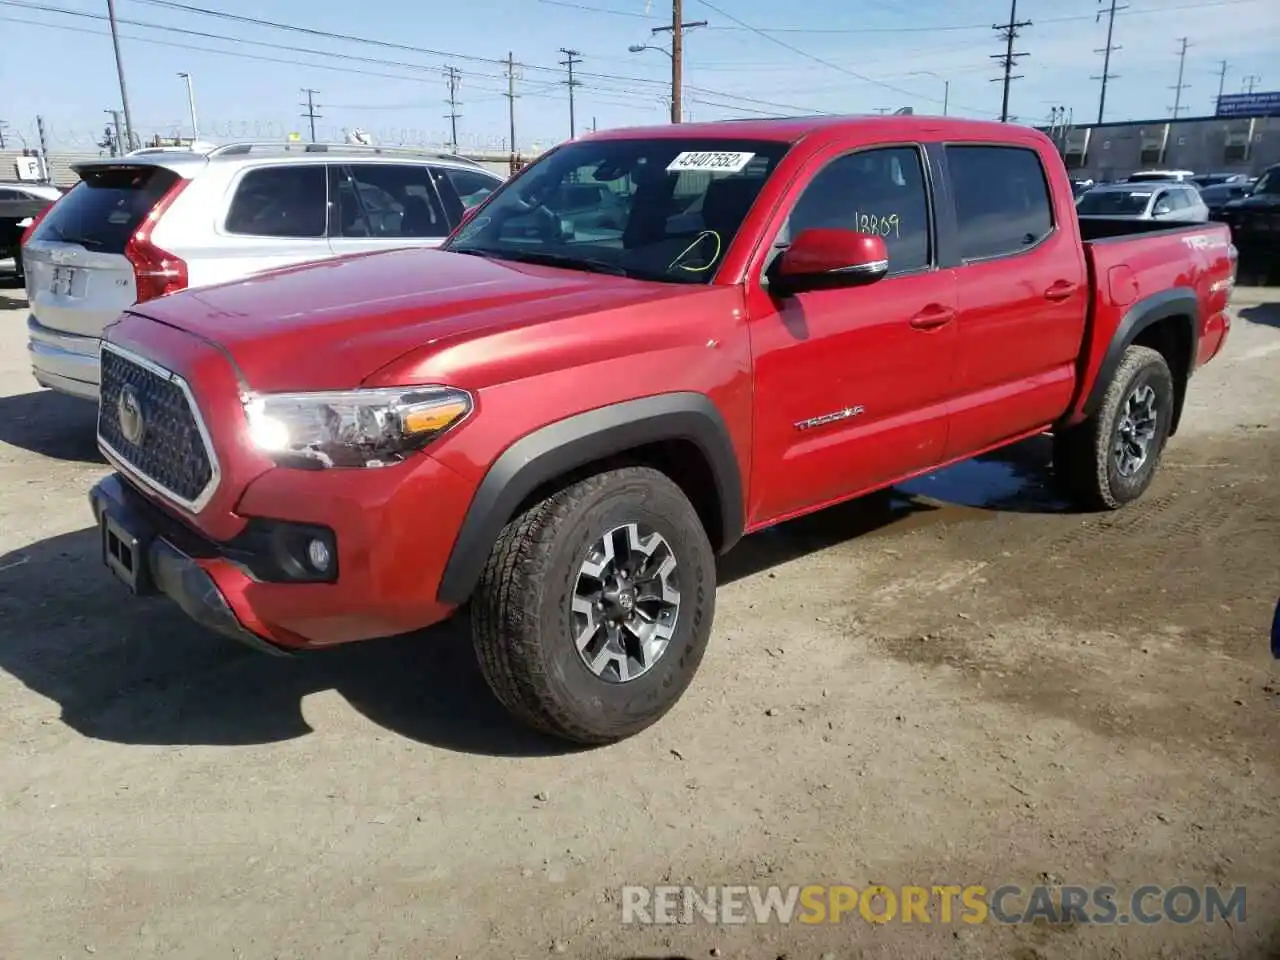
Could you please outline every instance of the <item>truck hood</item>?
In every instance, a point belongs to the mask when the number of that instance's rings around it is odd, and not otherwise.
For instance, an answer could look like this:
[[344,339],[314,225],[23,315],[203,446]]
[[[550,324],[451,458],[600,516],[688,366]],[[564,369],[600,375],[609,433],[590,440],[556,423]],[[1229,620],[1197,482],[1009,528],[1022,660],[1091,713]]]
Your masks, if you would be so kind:
[[1246,211],[1257,210],[1273,210],[1280,207],[1280,194],[1264,194],[1260,195],[1252,195],[1230,201],[1225,205],[1224,209],[1233,211],[1242,210]]
[[691,287],[482,258],[436,250],[418,249],[361,254],[269,272],[228,284],[190,290],[135,306],[128,311],[189,333],[224,348],[251,388],[275,392],[352,388],[383,366],[419,347],[453,344],[462,339],[576,315],[688,295]]

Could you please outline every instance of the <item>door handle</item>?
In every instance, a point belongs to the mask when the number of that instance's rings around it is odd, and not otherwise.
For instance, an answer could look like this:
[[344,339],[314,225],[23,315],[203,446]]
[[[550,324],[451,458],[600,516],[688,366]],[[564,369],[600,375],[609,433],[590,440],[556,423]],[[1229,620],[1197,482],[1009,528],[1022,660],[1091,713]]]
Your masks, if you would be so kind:
[[1045,291],[1044,296],[1046,300],[1057,302],[1063,301],[1071,297],[1077,291],[1077,284],[1069,281],[1059,280],[1053,284]]
[[937,304],[931,304],[912,317],[909,322],[913,328],[923,330],[931,330],[939,328],[953,321],[957,315],[954,309]]

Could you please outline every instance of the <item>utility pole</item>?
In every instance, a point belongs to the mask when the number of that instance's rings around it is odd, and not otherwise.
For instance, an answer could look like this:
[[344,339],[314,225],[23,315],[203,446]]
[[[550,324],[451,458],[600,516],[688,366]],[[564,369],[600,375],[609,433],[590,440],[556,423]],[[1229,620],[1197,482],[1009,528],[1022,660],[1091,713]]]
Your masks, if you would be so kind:
[[519,96],[515,91],[516,73],[513,52],[509,51],[506,63],[507,92],[505,95],[509,103],[510,146],[511,166],[511,173],[516,173],[517,156],[515,112],[515,100]]
[[1251,74],[1243,78],[1242,83],[1242,92],[1250,95],[1254,93],[1256,84],[1261,82],[1261,76]]
[[302,92],[306,94],[307,102],[299,105],[307,107],[307,112],[300,115],[309,120],[310,128],[310,143],[316,143],[316,138],[315,121],[323,116],[315,112],[318,105],[314,103],[314,95],[320,92],[312,88],[302,88]]
[[[1111,54],[1122,48],[1112,43],[1115,16],[1117,12],[1127,9],[1127,5],[1118,5],[1115,0],[1109,0],[1107,39],[1105,47],[1093,52],[1104,54],[1104,62],[1102,75],[1090,78],[1101,80],[1101,85],[1097,123],[1103,123],[1107,85],[1109,80],[1118,78],[1117,75],[1110,74],[1109,69]],[[1103,10],[1099,10],[1095,18],[1095,23],[1100,21]],[[1106,3],[1108,0],[1099,0],[1099,3]]]
[[454,154],[458,153],[457,121],[461,116],[457,111],[459,104],[456,98],[457,89],[460,82],[460,71],[455,67],[451,65],[446,67],[444,72],[447,79],[449,94],[447,101],[451,112],[445,116],[451,122],[451,149]]
[[[991,58],[1000,61],[1003,67],[1003,92],[1000,122],[1009,122],[1009,99],[1011,80],[1020,79],[1023,75],[1013,75],[1012,71],[1018,59],[1028,54],[1020,52],[1014,53],[1014,43],[1022,28],[1033,25],[1030,20],[1018,21],[1016,12],[1017,0],[1011,0],[1010,16],[1008,24],[993,24],[992,29],[998,32],[1006,42],[1005,54],[991,55]],[[1001,78],[993,78],[993,82]]]
[[1228,63],[1225,59],[1219,62],[1219,81],[1217,93],[1217,97],[1214,104],[1214,112],[1217,113],[1219,104],[1223,95],[1225,83],[1225,78],[1228,68]]
[[592,133],[597,132],[597,127],[596,118],[594,115],[592,118]]
[[566,82],[569,96],[569,114],[570,140],[574,139],[576,135],[574,92],[575,87],[581,85],[580,81],[575,80],[573,74],[575,65],[582,62],[579,57],[580,51],[561,47],[559,51],[566,55],[566,60],[558,62],[563,66],[567,66],[568,78]]
[[0,150],[5,149],[5,141],[4,137],[5,131],[8,125],[7,121],[0,120]]
[[41,180],[46,183],[51,182],[50,165],[48,159],[48,146],[46,129],[43,116],[37,115],[36,119],[39,147],[39,156],[41,172]]
[[656,27],[651,30],[651,35],[668,31],[672,33],[671,52],[672,67],[671,82],[671,123],[681,123],[683,62],[683,35],[685,30],[708,25],[706,20],[687,22],[683,21],[683,0],[672,0],[672,22],[670,26]]
[[1181,109],[1181,97],[1183,89],[1189,88],[1190,84],[1183,83],[1186,51],[1189,45],[1188,37],[1179,38],[1180,44],[1178,78],[1177,85],[1172,88],[1175,92],[1175,102],[1172,108],[1172,119],[1177,120]]
[[117,29],[114,0],[107,0],[108,13],[121,96],[127,141],[123,151],[127,153],[135,147],[135,135],[131,115]]

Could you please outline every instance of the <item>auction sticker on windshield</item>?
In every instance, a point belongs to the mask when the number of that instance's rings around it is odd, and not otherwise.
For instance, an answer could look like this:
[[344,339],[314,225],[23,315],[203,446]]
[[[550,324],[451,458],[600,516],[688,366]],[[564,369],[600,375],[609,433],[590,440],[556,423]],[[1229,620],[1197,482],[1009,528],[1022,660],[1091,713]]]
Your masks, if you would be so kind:
[[751,152],[718,152],[686,151],[677,155],[665,169],[669,172],[699,171],[712,172],[737,173],[742,171],[755,154]]

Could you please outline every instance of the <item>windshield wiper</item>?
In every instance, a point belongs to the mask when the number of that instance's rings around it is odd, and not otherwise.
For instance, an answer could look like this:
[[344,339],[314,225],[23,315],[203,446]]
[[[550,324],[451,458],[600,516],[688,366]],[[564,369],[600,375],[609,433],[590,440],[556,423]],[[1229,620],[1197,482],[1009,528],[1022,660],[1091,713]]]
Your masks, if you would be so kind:
[[454,248],[454,252],[471,254],[488,258],[508,260],[542,265],[557,266],[625,277],[631,276],[626,269],[618,265],[601,259],[577,257],[565,254],[530,250],[502,250],[467,248]]

